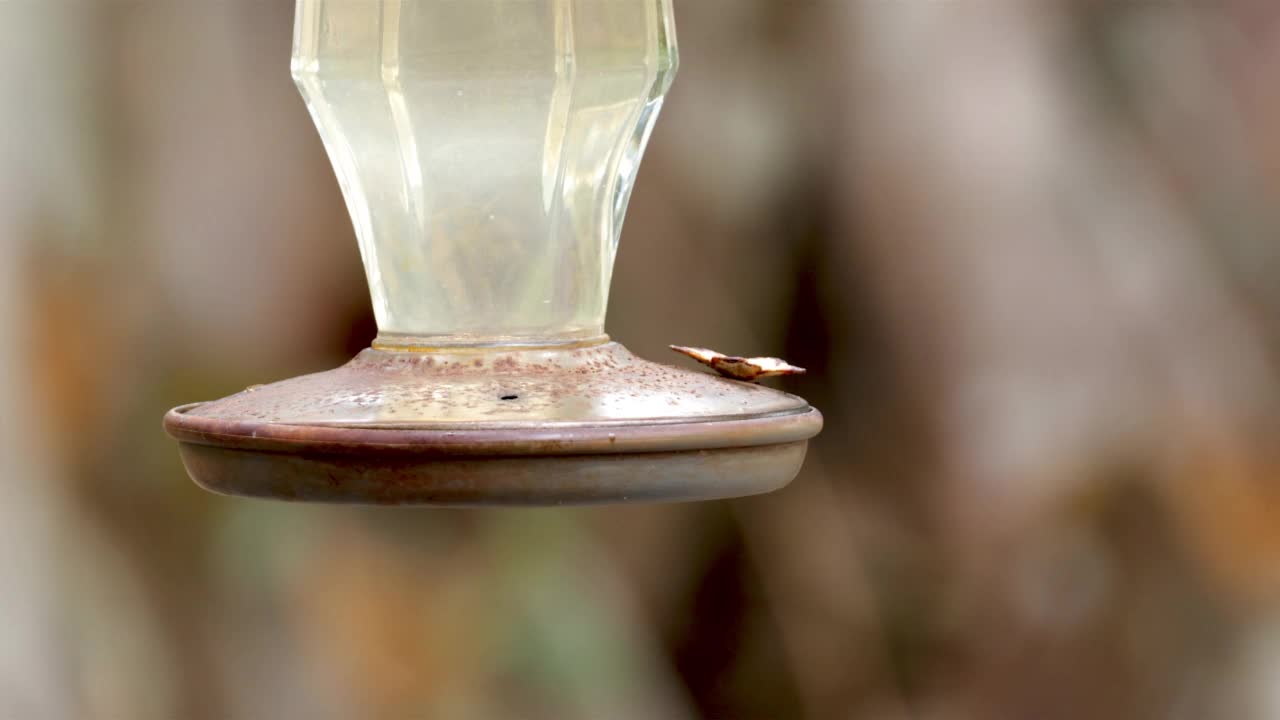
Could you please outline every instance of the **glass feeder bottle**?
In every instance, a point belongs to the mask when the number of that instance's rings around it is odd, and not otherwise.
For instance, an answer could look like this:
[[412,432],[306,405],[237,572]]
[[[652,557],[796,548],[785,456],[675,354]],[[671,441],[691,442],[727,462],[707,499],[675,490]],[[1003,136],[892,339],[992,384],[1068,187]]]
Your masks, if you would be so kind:
[[221,400],[175,408],[165,418],[194,480],[212,490],[240,495],[338,502],[457,504],[547,504],[726,497],[774,490],[794,477],[822,416],[800,398],[756,385],[641,360],[604,335],[604,320],[616,250],[640,162],[679,63],[671,0],[297,0],[291,69],[341,186],[359,245],[379,330],[375,345],[338,369],[253,388]]

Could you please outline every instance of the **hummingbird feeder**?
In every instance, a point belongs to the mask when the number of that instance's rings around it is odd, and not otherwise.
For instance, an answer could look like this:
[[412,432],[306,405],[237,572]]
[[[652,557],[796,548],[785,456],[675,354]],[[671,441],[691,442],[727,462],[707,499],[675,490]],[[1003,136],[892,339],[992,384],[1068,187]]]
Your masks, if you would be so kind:
[[358,239],[380,333],[371,347],[337,369],[252,388],[220,400],[177,407],[164,417],[192,479],[207,489],[226,494],[307,501],[439,505],[541,505],[725,498],[780,489],[797,474],[822,415],[799,397],[746,382],[642,360],[603,333],[606,305],[617,243],[639,164],[678,64],[671,0],[297,0],[292,71],[335,169]]

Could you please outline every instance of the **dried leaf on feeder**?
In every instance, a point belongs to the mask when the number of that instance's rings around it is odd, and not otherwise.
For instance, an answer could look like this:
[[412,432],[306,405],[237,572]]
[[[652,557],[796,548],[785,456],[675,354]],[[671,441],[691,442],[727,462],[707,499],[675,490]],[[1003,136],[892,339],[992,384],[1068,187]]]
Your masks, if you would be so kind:
[[763,378],[804,374],[807,370],[790,364],[782,359],[771,357],[746,358],[726,355],[709,349],[671,345],[671,349],[694,359],[712,368],[725,377],[744,381],[753,382]]

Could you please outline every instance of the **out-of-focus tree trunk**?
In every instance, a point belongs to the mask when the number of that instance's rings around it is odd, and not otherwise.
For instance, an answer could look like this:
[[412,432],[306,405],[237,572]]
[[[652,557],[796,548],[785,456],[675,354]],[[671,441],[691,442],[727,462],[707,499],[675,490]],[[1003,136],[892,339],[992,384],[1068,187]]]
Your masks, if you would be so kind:
[[[40,155],[34,151],[46,146],[40,140],[77,126],[75,115],[83,109],[74,90],[83,86],[82,27],[65,8],[12,3],[0,5],[0,68],[40,67],[40,73],[0,71],[0,96],[24,110],[0,113],[0,500],[0,650],[0,716],[47,720],[76,717],[75,660],[61,641],[65,607],[61,594],[59,552],[67,538],[60,531],[70,515],[57,481],[56,445],[43,431],[50,420],[40,397],[26,381],[38,360],[30,354],[31,318],[23,301],[27,280],[21,273],[27,247],[23,240],[42,224],[55,218],[86,221],[89,209],[78,175],[85,172],[84,145],[73,141]],[[56,188],[82,192],[57,193]]]

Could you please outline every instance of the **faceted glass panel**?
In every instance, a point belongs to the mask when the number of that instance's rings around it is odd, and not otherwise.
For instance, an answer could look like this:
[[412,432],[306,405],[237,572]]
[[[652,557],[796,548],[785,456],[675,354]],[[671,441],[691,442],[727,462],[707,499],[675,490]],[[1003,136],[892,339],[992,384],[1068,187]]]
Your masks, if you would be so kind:
[[432,344],[555,342],[601,335],[615,251],[639,162],[678,63],[670,0],[298,0],[292,72],[320,132],[342,188],[357,235],[382,336]]

